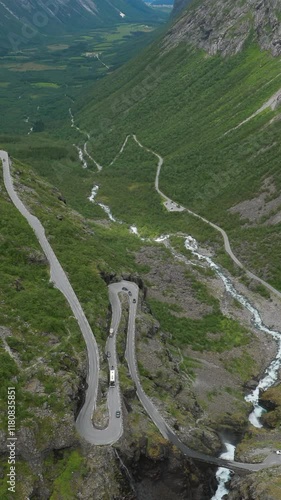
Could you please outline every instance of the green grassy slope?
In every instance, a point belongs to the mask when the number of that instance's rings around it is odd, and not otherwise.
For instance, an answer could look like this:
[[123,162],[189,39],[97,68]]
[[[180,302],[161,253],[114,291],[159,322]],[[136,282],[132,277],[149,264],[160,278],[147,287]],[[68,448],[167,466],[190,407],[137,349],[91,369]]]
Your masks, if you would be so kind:
[[[79,328],[63,295],[49,283],[49,266],[30,227],[10,201],[4,188],[1,167],[0,178],[0,208],[1,212],[0,229],[1,278],[0,289],[0,373],[1,377],[0,398],[0,431],[7,433],[7,387],[16,387],[16,432],[19,440],[17,446],[17,498],[24,498],[26,488],[36,482],[28,464],[29,457],[36,452],[37,460],[52,459],[52,449],[62,449],[61,455],[67,454],[67,448],[77,449],[77,440],[74,419],[78,396],[78,387],[85,374],[87,364],[85,344]],[[140,246],[139,240],[130,234],[127,227],[109,227],[105,224],[97,224],[82,217],[58,199],[59,192],[41,179],[22,162],[13,161],[13,173],[16,187],[21,198],[40,219],[44,226],[49,240],[68,275],[88,318],[102,353],[107,339],[109,315],[108,289],[100,273],[141,272],[143,267],[135,264],[134,253]],[[6,475],[8,471],[7,456],[2,454],[0,464],[2,475],[0,482],[0,497],[8,500]],[[68,478],[60,475],[64,471],[57,467],[52,473],[53,493],[60,491],[62,484],[66,488],[69,483]],[[76,497],[85,470],[81,467],[77,473],[77,482],[73,485],[71,498]],[[48,479],[48,470],[43,476]]]
[[[1,379],[3,383],[1,389],[1,399],[5,409],[5,395],[6,385],[11,385],[14,375],[18,375],[18,384],[21,388],[28,380],[29,372],[25,373],[26,368],[43,356],[47,364],[56,371],[63,367],[61,356],[63,352],[70,356],[84,353],[84,343],[79,330],[62,295],[50,285],[48,265],[33,233],[24,219],[11,204],[3,188],[2,169],[0,174],[2,194],[0,201],[1,205],[1,285],[0,290],[1,306],[0,325],[9,328],[11,337],[6,338],[8,344],[15,354],[19,356],[20,369],[8,353],[4,353],[4,345],[1,341]],[[115,241],[114,230],[88,224],[84,219],[69,210],[58,198],[58,192],[43,182],[21,163],[15,162],[17,185],[24,185],[29,187],[19,188],[22,199],[26,199],[27,193],[29,206],[36,206],[36,212],[44,224],[53,246],[68,273],[80,299],[84,305],[96,336],[102,344],[106,334],[106,323],[108,303],[107,288],[99,273],[103,270],[119,272],[136,269],[130,253],[136,248],[137,240],[128,234],[126,230],[119,232],[118,242]],[[21,390],[19,396],[18,421],[20,425],[21,418],[29,414],[24,403],[27,397],[28,406],[32,405],[32,397]],[[60,410],[60,403],[54,400],[54,409]],[[51,341],[52,336],[56,336],[58,344]],[[62,215],[63,220],[56,219],[56,215]],[[119,244],[124,250],[117,253]]]
[[[268,226],[257,224],[249,227],[237,216],[226,211],[238,202],[251,198],[260,190],[263,180],[270,176],[274,180],[277,196],[281,181],[279,165],[280,151],[280,120],[271,121],[279,111],[266,110],[255,118],[236,130],[226,133],[261,107],[281,86],[280,60],[262,51],[250,40],[241,53],[228,58],[217,56],[212,57],[183,44],[169,52],[163,53],[160,41],[147,50],[137,59],[118,70],[86,96],[88,103],[79,113],[77,120],[81,127],[90,131],[92,136],[89,148],[100,163],[109,164],[128,133],[136,133],[143,144],[161,154],[165,160],[160,181],[161,189],[169,196],[221,225],[228,231],[238,253],[242,254],[241,241],[246,242],[247,253],[243,251],[243,260],[263,276],[264,258],[267,263],[267,277],[276,287],[281,287],[281,273],[277,248],[280,235],[279,226]],[[141,162],[135,163],[132,157],[135,183],[145,180],[152,182],[152,173],[143,167]],[[141,191],[136,188],[134,202],[135,210],[144,208]],[[100,175],[117,175],[117,168],[113,167]],[[131,174],[124,166],[123,171],[124,185]],[[107,203],[117,204],[115,194],[111,193]],[[151,170],[155,172],[155,157],[151,156]],[[267,248],[271,248],[270,257]]]

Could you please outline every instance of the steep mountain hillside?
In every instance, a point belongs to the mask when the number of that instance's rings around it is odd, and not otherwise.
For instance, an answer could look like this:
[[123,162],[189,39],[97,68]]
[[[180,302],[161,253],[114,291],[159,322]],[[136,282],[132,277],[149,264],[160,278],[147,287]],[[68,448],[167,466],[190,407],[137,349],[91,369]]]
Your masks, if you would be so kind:
[[[222,2],[218,0],[210,2],[194,2],[169,30],[167,34],[135,60],[111,75],[84,98],[84,107],[79,113],[78,124],[92,134],[89,148],[100,164],[109,165],[128,133],[135,133],[142,144],[162,155],[165,161],[160,176],[160,188],[170,197],[228,229],[236,252],[240,258],[260,275],[281,289],[281,273],[279,259],[281,204],[279,198],[281,183],[279,160],[281,154],[279,102],[281,75],[278,44],[278,25],[276,21],[280,10],[280,4],[267,2]],[[136,190],[133,210],[114,201],[114,193],[104,190],[108,202],[116,205],[116,213],[132,222],[131,217],[146,227],[153,222],[150,218],[141,214],[144,209],[142,194]],[[118,195],[125,200],[129,193],[123,184],[127,174],[125,156]],[[152,184],[158,162],[155,157],[151,156],[151,173],[145,178]],[[112,166],[99,175],[111,175],[116,182],[121,173]],[[136,183],[141,176],[137,162],[134,167]]]
[[22,0],[18,2],[17,0],[3,0],[0,4],[0,47],[10,49],[17,50],[20,43],[27,44],[37,36],[43,37],[46,34],[54,34],[58,35],[79,30],[83,28],[93,28],[99,26],[104,26],[122,21],[125,22],[136,22],[156,21],[161,19],[161,14],[153,11],[140,0],[68,0],[64,1],[56,0],[48,0],[43,2],[39,0]]
[[[16,471],[17,477],[16,498],[89,499],[103,500],[112,495],[116,498],[132,499],[131,486],[120,470],[120,454],[135,478],[134,484],[149,492],[164,482],[164,470],[169,476],[167,498],[176,499],[180,486],[184,499],[192,490],[196,499],[209,499],[211,492],[206,473],[184,458],[165,442],[149,419],[144,415],[125,367],[120,375],[126,396],[126,438],[119,441],[115,451],[111,446],[97,447],[81,445],[74,421],[83,394],[87,364],[84,342],[79,328],[64,297],[50,282],[49,265],[32,230],[11,202],[5,190],[1,167],[0,176],[1,195],[0,200],[1,279],[0,288],[1,307],[0,314],[0,371],[1,375],[0,400],[0,499],[11,500],[15,495],[8,491],[7,478],[9,471],[7,448],[7,389],[12,386],[16,389],[16,420],[17,452]],[[13,162],[13,176],[19,196],[41,220],[56,253],[65,267],[94,331],[100,348],[102,369],[101,382],[102,391],[107,389],[106,360],[103,355],[109,323],[109,307],[107,286],[103,275],[121,276],[125,272],[136,276],[142,266],[135,263],[134,252],[143,245],[125,228],[109,227],[105,221],[89,221],[70,209],[60,192],[37,176],[21,162]],[[148,316],[140,310],[142,333],[149,329]],[[169,363],[165,348],[161,347],[162,360]],[[154,485],[149,483],[152,467],[155,474]],[[173,364],[170,363],[170,374],[173,378]]]
[[[110,319],[107,284],[125,278],[140,286],[136,323],[136,356],[142,387],[172,428],[191,448],[215,455],[221,453],[221,433],[238,442],[237,457],[251,462],[281,447],[280,412],[275,406],[264,418],[264,429],[253,429],[247,420],[252,407],[243,397],[256,386],[278,351],[274,339],[259,328],[258,315],[271,330],[280,328],[280,300],[226,257],[220,232],[180,206],[186,207],[226,229],[235,253],[245,265],[281,291],[280,245],[281,203],[281,116],[280,112],[281,74],[278,41],[279,8],[276,1],[194,1],[155,43],[127,65],[116,70],[104,53],[59,45],[58,59],[64,76],[50,76],[50,54],[41,52],[35,65],[24,52],[4,59],[9,69],[21,73],[9,106],[4,107],[5,120],[24,121],[18,137],[3,129],[0,144],[12,157],[12,174],[21,200],[40,218],[50,242],[67,273],[98,341],[101,367],[98,406],[93,418],[97,425],[104,426],[108,416],[104,403],[108,388],[107,341]],[[139,402],[126,363],[127,296],[122,298],[122,320],[117,339],[118,364],[123,404],[124,436],[114,448],[82,446],[74,425],[74,418],[85,391],[86,354],[83,339],[66,302],[49,281],[49,267],[31,230],[9,201],[0,174],[1,206],[0,236],[2,276],[0,287],[1,370],[3,380],[0,431],[1,471],[0,498],[5,498],[7,462],[6,387],[12,382],[17,388],[19,412],[17,418],[17,462],[18,498],[51,498],[150,498],[176,500],[180,498],[210,499],[214,491],[214,470],[201,470],[183,459],[164,441]],[[69,24],[57,13],[42,30],[77,28],[73,13],[80,12],[85,28],[89,19],[98,20],[98,5],[113,16],[110,3],[68,1]],[[92,87],[81,87],[83,80],[69,81],[64,57],[70,60],[69,72],[86,70],[84,57],[94,57],[106,76]],[[271,471],[264,471],[257,486],[261,494],[252,494],[252,478],[236,486],[237,496],[250,490],[249,498],[262,498],[266,482],[270,498],[280,500],[278,475],[269,481]],[[23,111],[36,108],[36,115],[12,113],[20,101]],[[167,211],[163,193],[175,200],[174,210]],[[52,108],[38,100],[38,84]],[[27,72],[29,68],[44,72],[41,79]],[[113,3],[121,12],[125,13],[125,1]],[[3,74],[2,89],[9,84],[9,75]],[[50,94],[60,88],[60,102]],[[131,9],[139,3],[131,0]]]

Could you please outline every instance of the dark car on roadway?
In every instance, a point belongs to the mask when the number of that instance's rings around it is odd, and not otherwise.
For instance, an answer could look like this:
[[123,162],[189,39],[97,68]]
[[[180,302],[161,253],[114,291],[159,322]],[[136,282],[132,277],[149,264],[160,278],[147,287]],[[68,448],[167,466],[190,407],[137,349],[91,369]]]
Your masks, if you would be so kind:
[[120,418],[121,413],[119,412],[121,411],[116,411],[116,418]]
[[136,303],[136,299],[134,297],[133,302],[134,303]]
[[129,296],[132,296],[132,292],[130,291],[128,292]]
[[128,291],[129,290],[125,287],[122,287],[123,292],[124,291]]

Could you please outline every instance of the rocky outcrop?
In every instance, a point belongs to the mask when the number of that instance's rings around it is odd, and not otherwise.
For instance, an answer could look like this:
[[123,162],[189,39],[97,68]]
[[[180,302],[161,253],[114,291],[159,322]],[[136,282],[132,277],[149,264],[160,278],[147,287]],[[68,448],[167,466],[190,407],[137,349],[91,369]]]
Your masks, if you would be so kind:
[[228,500],[268,500],[280,500],[280,486],[277,484],[280,480],[280,467],[276,467],[270,469],[259,472],[260,473],[251,474],[242,479],[235,475],[230,484],[230,490],[227,497]]
[[[262,49],[271,51],[272,55],[277,56],[281,54],[281,29],[279,20],[281,12],[281,3],[277,0],[247,0],[243,3],[238,0],[203,0],[197,8],[191,6],[172,27],[166,36],[164,43],[165,49],[169,49],[176,46],[182,42],[186,42],[206,51],[211,55],[221,53],[224,55],[230,55],[235,54],[241,50],[249,36],[252,35]],[[180,9],[184,0],[179,0],[176,3],[176,9]]]
[[277,386],[273,387],[266,391],[262,394],[260,400],[260,404],[266,409],[266,413],[263,416],[263,422],[266,427],[271,428],[279,428],[281,421],[281,386],[279,383]]
[[195,463],[185,457],[174,447],[162,438],[157,442],[151,443],[144,436],[134,446],[127,449],[119,448],[117,454],[123,467],[127,467],[127,477],[135,494],[134,498],[140,500],[149,498],[151,500],[183,500],[189,498],[195,500],[209,500],[216,488],[215,473],[215,468],[207,464]]
[[139,275],[135,274],[128,273],[124,273],[121,275],[114,274],[112,273],[108,273],[104,271],[100,271],[100,275],[107,285],[120,282],[122,280],[124,280],[136,283],[140,290],[142,290],[144,294],[144,298],[145,298],[147,290],[142,279]]

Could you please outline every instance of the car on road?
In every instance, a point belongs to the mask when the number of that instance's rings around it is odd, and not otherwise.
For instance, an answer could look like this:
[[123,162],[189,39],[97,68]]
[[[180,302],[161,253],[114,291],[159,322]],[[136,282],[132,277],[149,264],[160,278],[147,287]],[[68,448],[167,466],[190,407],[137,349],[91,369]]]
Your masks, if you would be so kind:
[[130,291],[128,292],[129,296],[132,296],[132,292]]
[[111,356],[111,354],[108,350],[106,354],[107,358],[110,358]]
[[116,411],[116,415],[115,413],[116,417],[116,418],[120,418],[121,414],[120,411]]
[[276,454],[281,455],[281,450],[278,450],[277,449]]
[[128,291],[129,290],[125,287],[122,287],[123,292],[124,291]]
[[134,297],[133,302],[134,303],[136,303],[136,299]]

